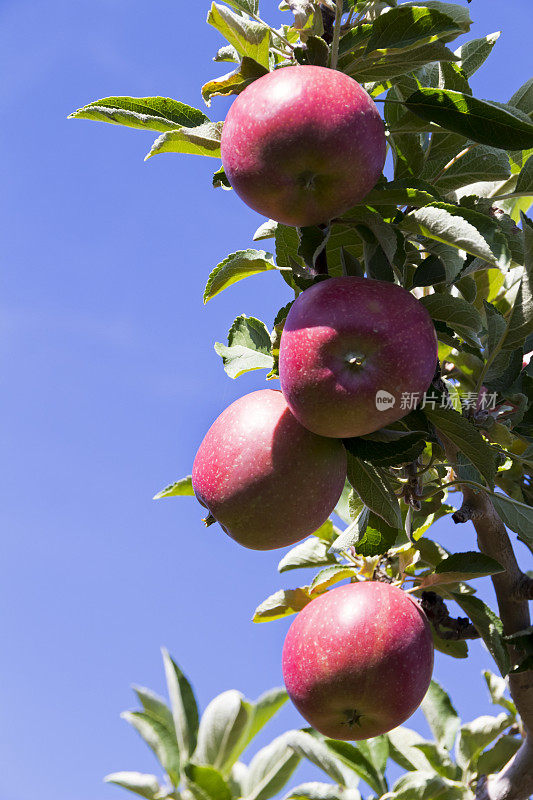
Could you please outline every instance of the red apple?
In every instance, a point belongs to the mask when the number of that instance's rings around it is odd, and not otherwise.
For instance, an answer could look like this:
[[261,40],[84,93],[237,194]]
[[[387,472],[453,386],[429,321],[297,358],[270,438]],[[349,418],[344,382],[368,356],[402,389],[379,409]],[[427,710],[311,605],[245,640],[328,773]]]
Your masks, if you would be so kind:
[[281,387],[290,408],[301,424],[317,434],[333,437],[356,437],[376,431],[408,414],[422,398],[433,378],[437,362],[437,341],[434,325],[427,310],[412,294],[395,284],[356,277],[330,278],[314,285],[298,297],[289,311],[281,339],[279,362]]
[[192,480],[196,497],[211,513],[229,536],[246,547],[258,550],[274,549],[295,543],[312,533],[324,523],[334,509],[343,489],[346,475],[346,453],[341,443],[315,435],[300,425],[291,413],[281,392],[268,389],[248,394],[231,404],[213,423],[200,446],[193,465]]
[[231,107],[224,124],[221,144],[224,169],[232,187],[246,204],[258,212],[287,225],[306,226],[322,223],[342,214],[361,200],[374,187],[383,169],[386,151],[384,126],[376,106],[368,94],[355,80],[341,72],[317,66],[290,66],[271,72],[255,81],[240,94]]
[[411,716],[423,699],[430,683],[433,666],[433,646],[430,626],[425,615],[413,599],[399,588],[375,581],[349,584],[329,591],[315,599],[300,612],[290,627],[284,644],[282,660],[284,680],[291,700],[306,720],[317,730],[330,738],[346,740],[367,739],[390,731]]

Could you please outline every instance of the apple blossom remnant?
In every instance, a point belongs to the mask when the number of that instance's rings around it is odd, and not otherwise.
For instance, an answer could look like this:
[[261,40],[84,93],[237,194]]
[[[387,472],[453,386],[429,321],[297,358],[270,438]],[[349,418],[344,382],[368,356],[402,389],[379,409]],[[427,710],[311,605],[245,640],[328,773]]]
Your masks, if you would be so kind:
[[306,65],[285,67],[257,79],[240,94],[230,108],[223,127],[221,150],[223,166],[232,187],[245,203],[253,209],[279,222],[293,226],[309,226],[325,222],[342,214],[364,198],[377,182],[385,163],[386,145],[384,125],[374,102],[363,88],[352,78],[341,72],[323,67]]

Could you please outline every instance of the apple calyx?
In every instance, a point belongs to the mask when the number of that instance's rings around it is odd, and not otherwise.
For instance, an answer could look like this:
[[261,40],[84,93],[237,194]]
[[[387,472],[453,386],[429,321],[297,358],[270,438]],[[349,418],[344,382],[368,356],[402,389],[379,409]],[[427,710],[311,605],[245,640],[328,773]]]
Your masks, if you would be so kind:
[[357,369],[363,367],[366,361],[366,356],[352,352],[349,352],[345,357],[345,361],[346,365],[352,368]]
[[344,712],[346,716],[346,724],[351,728],[356,727],[361,727],[361,720],[364,715],[360,713],[355,709],[349,709]]

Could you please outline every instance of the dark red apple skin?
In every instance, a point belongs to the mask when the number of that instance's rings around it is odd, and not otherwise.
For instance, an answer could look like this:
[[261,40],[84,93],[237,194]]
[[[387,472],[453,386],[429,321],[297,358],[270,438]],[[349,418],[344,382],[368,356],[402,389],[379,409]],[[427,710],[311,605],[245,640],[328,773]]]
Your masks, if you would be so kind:
[[[281,338],[279,364],[281,387],[290,409],[303,426],[320,435],[332,437],[356,437],[376,431],[408,414],[411,408],[401,408],[403,393],[418,393],[420,400],[432,381],[437,363],[437,341],[434,325],[428,312],[414,296],[396,284],[357,277],[330,278],[312,286],[298,297],[289,311]],[[385,408],[376,406],[376,393],[382,390],[394,397],[395,405]],[[352,358],[361,359],[362,363],[348,363]]]
[[331,514],[342,492],[346,475],[346,453],[341,443],[317,436],[301,426],[290,412],[281,391],[267,389],[248,394],[231,404],[215,421],[207,433],[197,453],[192,470],[193,487],[197,498],[212,514],[228,535],[244,546],[256,550],[274,549],[295,543],[318,529]]
[[351,583],[329,591],[315,599],[300,612],[290,627],[284,644],[282,661],[285,684],[291,700],[302,715],[316,730],[331,738],[345,740],[367,739],[384,733],[400,725],[412,715],[423,699],[430,683],[433,667],[433,646],[430,626],[422,610],[405,592],[388,584],[373,582]]
[[357,82],[342,72],[317,66],[291,66],[271,72],[255,81],[238,96],[231,107],[224,123],[221,146],[222,162],[231,186],[249,207],[279,222],[293,226],[307,226],[325,222],[342,214],[361,200],[373,188],[381,174],[385,162],[386,146],[384,127],[375,103]]

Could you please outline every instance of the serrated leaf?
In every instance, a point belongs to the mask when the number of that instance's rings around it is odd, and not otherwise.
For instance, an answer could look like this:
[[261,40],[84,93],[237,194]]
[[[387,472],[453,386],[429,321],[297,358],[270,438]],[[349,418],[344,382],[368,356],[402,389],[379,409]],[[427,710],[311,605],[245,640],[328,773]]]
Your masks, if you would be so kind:
[[335,564],[319,571],[313,580],[310,586],[310,592],[313,594],[318,594],[325,591],[335,584],[345,579],[356,576],[358,572],[357,568],[339,564]]
[[279,590],[269,597],[258,606],[254,613],[253,622],[265,622],[283,618],[299,611],[307,605],[312,599],[309,592],[308,587],[300,587],[292,590]]
[[427,693],[421,705],[422,710],[435,737],[438,743],[448,751],[452,749],[460,724],[460,720],[456,711],[451,702],[450,698],[444,690],[436,681],[432,680]]
[[455,91],[438,89],[429,87],[421,87],[406,99],[405,105],[411,112],[425,120],[441,125],[444,129],[461,134],[476,142],[507,150],[515,150],[533,147],[533,123],[524,119],[520,112],[513,113],[509,107],[503,107],[495,102],[479,100],[470,95]]
[[499,494],[491,493],[491,500],[497,513],[506,526],[519,535],[519,537],[531,547],[533,547],[533,507],[517,501],[510,497]]
[[211,99],[216,96],[227,96],[239,94],[248,86],[253,82],[269,72],[265,67],[245,55],[238,69],[224,75],[219,78],[211,80],[202,86],[202,96],[207,106],[211,105]]
[[465,251],[493,265],[504,269],[509,266],[511,258],[509,247],[503,233],[495,221],[473,210],[445,203],[434,202],[424,207],[410,212],[401,221],[401,227],[412,232]]
[[279,267],[292,267],[294,261],[300,260],[298,254],[300,242],[297,228],[278,224],[275,231],[276,263]]
[[336,563],[334,556],[328,553],[329,544],[313,535],[290,550],[281,560],[278,565],[278,570],[280,573],[295,569],[332,564]]
[[474,766],[481,751],[513,723],[513,718],[503,712],[498,717],[486,716],[482,716],[471,722],[461,727],[456,749],[456,757],[458,765],[463,769]]
[[495,455],[491,447],[483,438],[480,432],[468,420],[455,410],[447,408],[430,408],[426,405],[424,412],[432,424],[455,444],[459,450],[468,458],[485,478],[490,486],[494,483],[496,472]]
[[229,788],[219,771],[210,766],[200,765],[190,763],[184,766],[184,773],[186,777],[185,786],[196,800],[231,800],[231,793]]
[[368,508],[381,517],[392,527],[399,528],[403,525],[398,500],[394,493],[385,471],[359,459],[348,453],[348,480]]
[[287,782],[298,765],[301,757],[290,745],[290,734],[283,734],[258,752],[250,762],[246,784],[245,800],[266,800],[279,792]]
[[160,791],[160,785],[155,775],[124,771],[110,774],[105,777],[105,782],[117,785],[150,800],[155,800]]
[[256,22],[236,14],[225,6],[213,2],[207,18],[207,23],[216,28],[241,55],[253,59],[268,70],[269,64],[270,33],[269,29],[265,24]]
[[180,753],[178,743],[174,731],[169,730],[164,724],[143,712],[124,712],[120,716],[135,728],[140,735],[152,750],[175,785],[179,784],[180,764]]
[[460,335],[467,332],[475,334],[482,330],[483,324],[482,319],[478,311],[472,304],[461,298],[447,294],[434,293],[421,298],[420,301],[428,311],[432,319],[444,322]]
[[194,492],[192,484],[192,476],[189,475],[168,486],[156,494],[152,499],[156,500],[169,497],[180,496],[194,496]]
[[263,322],[253,317],[248,317],[243,314],[236,318],[233,323],[228,335],[228,346],[216,342],[214,346],[216,353],[221,356],[227,374],[234,379],[249,371],[260,369],[272,369],[274,362],[269,331]]
[[164,132],[185,127],[192,128],[208,123],[209,119],[202,111],[170,98],[160,97],[138,97],[116,96],[103,98],[88,104],[72,113],[69,118],[96,120],[131,127]]
[[483,64],[487,59],[500,35],[500,32],[495,32],[484,37],[467,42],[460,47],[455,52],[459,59],[458,65],[463,69],[467,77],[471,77]]
[[162,653],[170,702],[180,754],[185,759],[195,750],[198,728],[198,710],[192,687],[185,676],[170,656],[167,650],[163,648]]
[[511,735],[502,735],[492,748],[481,753],[477,759],[476,771],[479,776],[486,775],[499,772],[510,760],[520,747],[521,743],[521,739]]
[[209,276],[204,293],[203,301],[206,303],[229,286],[247,277],[267,271],[276,269],[271,254],[261,250],[254,250],[250,249],[235,252],[231,254],[219,264],[214,269]]
[[372,27],[371,34],[366,46],[366,53],[371,53],[375,51],[393,54],[429,44],[441,38],[458,35],[464,31],[449,16],[431,8],[418,7],[401,5],[378,17]]
[[254,234],[253,239],[255,241],[264,240],[274,238],[276,234],[276,230],[279,224],[274,220],[268,219],[258,227]]
[[155,141],[145,159],[146,160],[156,155],[164,153],[174,153],[198,155],[219,158],[221,157],[220,145],[223,122],[208,122],[194,128],[183,128],[165,132]]
[[509,655],[503,637],[503,627],[500,619],[485,603],[476,597],[455,592],[451,592],[452,597],[468,616],[476,628],[494,659],[502,675],[506,675],[509,670]]
[[202,716],[199,727],[197,744],[194,754],[194,759],[199,763],[212,766],[223,774],[227,774],[238,757],[237,746],[249,723],[251,712],[250,706],[241,693],[235,690],[229,690],[217,696],[209,703]]

